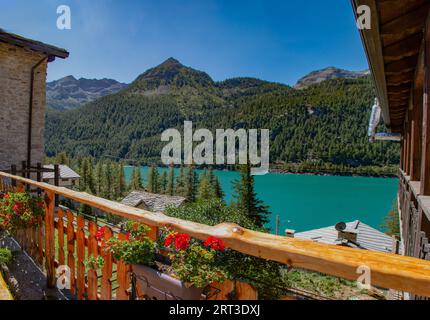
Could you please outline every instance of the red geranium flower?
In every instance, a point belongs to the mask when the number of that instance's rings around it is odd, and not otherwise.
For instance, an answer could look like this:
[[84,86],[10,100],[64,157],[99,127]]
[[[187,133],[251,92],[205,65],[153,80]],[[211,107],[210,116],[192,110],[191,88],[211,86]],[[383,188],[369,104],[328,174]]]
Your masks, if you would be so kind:
[[106,229],[106,226],[103,227],[98,229],[96,234],[95,236],[98,241],[100,241],[104,238]]
[[165,238],[164,245],[165,247],[169,247],[171,245],[175,238],[176,234],[172,234],[174,233],[170,234]]
[[212,248],[214,250],[219,251],[217,250],[223,251],[225,248],[225,246],[222,240],[217,238],[213,236],[210,236],[204,243],[205,246],[208,247]]
[[15,203],[13,207],[13,211],[18,212],[20,210],[20,206],[19,203]]
[[126,238],[124,239],[129,240],[130,239],[131,233],[129,232],[126,233]]
[[184,250],[188,248],[189,246],[190,236],[186,234],[177,234],[175,238],[175,246],[176,250]]

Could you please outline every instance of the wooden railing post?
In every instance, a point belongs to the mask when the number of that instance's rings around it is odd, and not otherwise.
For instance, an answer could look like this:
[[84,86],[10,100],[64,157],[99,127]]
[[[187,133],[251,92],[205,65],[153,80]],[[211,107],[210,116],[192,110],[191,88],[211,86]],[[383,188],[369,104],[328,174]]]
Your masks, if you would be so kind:
[[55,275],[55,236],[54,213],[55,208],[54,205],[54,200],[55,196],[54,192],[50,191],[45,191],[45,204],[46,202],[45,219],[45,262],[47,277],[47,288],[54,288],[56,280]]

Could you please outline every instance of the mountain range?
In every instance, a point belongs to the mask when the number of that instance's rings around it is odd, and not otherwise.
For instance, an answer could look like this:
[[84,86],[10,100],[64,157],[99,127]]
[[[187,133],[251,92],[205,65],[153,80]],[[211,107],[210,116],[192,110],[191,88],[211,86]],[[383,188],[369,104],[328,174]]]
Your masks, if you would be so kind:
[[[83,78],[77,79],[71,75],[60,79],[47,83],[46,93],[47,93],[47,106],[54,109],[72,109],[93,101],[101,97],[115,93],[127,87],[127,84],[111,79],[87,79]],[[157,67],[149,70],[137,79],[138,84],[143,82],[139,80],[146,80],[147,87],[143,93],[146,96],[168,93],[168,88],[162,83],[169,80],[182,65],[175,58],[170,58]],[[368,75],[370,71],[351,71],[340,69],[333,67],[329,67],[321,70],[314,71],[301,78],[294,87],[296,89],[302,89],[321,82],[332,79],[356,79]],[[211,86],[213,82],[209,75],[189,68],[187,74],[181,79],[175,81],[194,81],[197,75],[201,85]],[[229,85],[233,92],[239,88],[234,85],[238,82],[237,79],[229,79],[220,84],[227,89]],[[247,80],[249,85],[252,81],[255,87],[268,82],[253,78],[241,78]]]
[[[72,110],[56,110],[48,107],[46,126],[46,154],[51,157],[63,150],[75,157],[90,156],[101,158],[127,159],[145,163],[160,163],[160,155],[163,145],[159,135],[168,128],[182,129],[184,120],[191,120],[196,128],[206,128],[214,132],[218,128],[264,128],[272,130],[270,149],[271,163],[310,166],[329,170],[350,167],[388,166],[398,163],[398,145],[378,142],[370,145],[366,135],[371,106],[375,95],[372,81],[368,76],[331,79],[337,75],[342,76],[342,72],[323,72],[320,77],[314,75],[316,83],[307,85],[298,89],[285,85],[247,77],[234,78],[219,82],[214,81],[207,73],[185,66],[172,57],[161,64],[142,73],[130,84],[116,93],[109,94]],[[325,75],[329,79],[320,81]]]
[[70,109],[78,107],[86,103],[91,102],[103,96],[115,93],[125,88],[127,85],[111,79],[87,79],[83,78],[77,79],[71,75],[55,81],[48,82],[46,87],[47,105],[48,107],[56,109]]

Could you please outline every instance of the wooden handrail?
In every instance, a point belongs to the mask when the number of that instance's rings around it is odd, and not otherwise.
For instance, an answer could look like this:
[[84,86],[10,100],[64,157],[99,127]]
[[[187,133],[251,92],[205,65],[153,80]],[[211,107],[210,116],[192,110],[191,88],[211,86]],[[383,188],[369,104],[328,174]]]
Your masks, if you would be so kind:
[[225,223],[214,226],[210,226],[166,216],[161,213],[155,213],[131,207],[84,193],[71,190],[0,172],[0,177],[8,178],[43,189],[112,214],[147,224],[154,227],[167,227],[179,232],[183,232],[202,240],[212,235],[221,238],[229,248],[253,256],[282,263],[294,267],[298,267],[352,280],[356,280],[359,276],[357,269],[364,266],[371,272],[371,285],[409,292],[425,296],[430,296],[430,261],[409,257],[386,253],[377,252],[319,243],[307,240],[285,237],[249,230],[230,223]]

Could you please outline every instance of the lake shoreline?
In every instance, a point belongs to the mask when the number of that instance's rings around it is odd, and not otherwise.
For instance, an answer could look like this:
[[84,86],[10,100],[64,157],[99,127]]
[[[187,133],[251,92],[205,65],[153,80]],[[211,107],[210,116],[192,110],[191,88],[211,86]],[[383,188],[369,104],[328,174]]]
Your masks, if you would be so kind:
[[325,176],[335,176],[356,177],[378,178],[398,178],[398,176],[394,174],[367,174],[363,173],[363,174],[347,172],[335,172],[337,171],[329,172],[322,172],[318,171],[312,172],[297,172],[292,170],[284,169],[279,169],[275,168],[273,169],[269,169],[269,173],[287,174],[304,175]]
[[[398,178],[397,174],[384,173],[384,174],[359,173],[348,172],[330,171],[309,171],[299,172],[294,170],[281,168],[270,168],[269,173],[281,174],[290,175],[288,174],[294,175],[298,175],[321,176],[328,176],[351,177],[357,177],[378,178]],[[238,172],[238,170],[234,170],[227,168],[212,167],[215,170],[230,172]],[[158,168],[170,168],[167,166],[157,165]],[[203,168],[194,168],[200,170],[209,170],[205,167]],[[143,167],[150,167],[150,165],[143,165]],[[179,166],[175,166],[175,168],[179,169]]]

